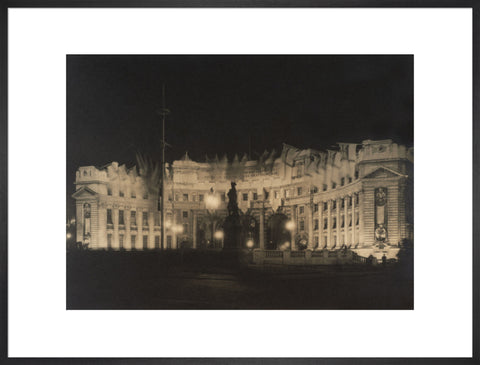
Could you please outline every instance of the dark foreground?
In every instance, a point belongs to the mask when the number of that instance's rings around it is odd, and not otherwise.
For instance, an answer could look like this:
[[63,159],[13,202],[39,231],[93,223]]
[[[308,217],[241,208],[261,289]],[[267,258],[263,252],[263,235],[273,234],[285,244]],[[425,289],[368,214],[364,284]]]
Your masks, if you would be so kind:
[[67,309],[413,309],[413,276],[411,270],[402,265],[382,266],[369,266],[277,267],[259,268],[246,264],[248,257],[244,257],[241,263],[235,255],[222,252],[211,252],[193,251],[182,253],[176,251],[160,253],[156,252],[110,252],[72,251],[67,254]]

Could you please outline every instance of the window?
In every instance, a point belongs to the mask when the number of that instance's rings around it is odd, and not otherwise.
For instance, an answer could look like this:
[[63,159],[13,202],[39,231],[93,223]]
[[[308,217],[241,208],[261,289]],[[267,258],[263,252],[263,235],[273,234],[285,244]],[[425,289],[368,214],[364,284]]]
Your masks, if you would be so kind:
[[107,194],[110,196],[112,196],[112,191],[111,187],[107,187]]
[[131,193],[131,198],[136,198],[136,192],[132,190]]
[[124,221],[124,212],[123,210],[119,210],[119,225],[123,225],[125,224]]
[[315,219],[314,222],[314,230],[318,230],[319,228],[319,223],[318,219]]
[[110,248],[112,247],[112,234],[108,234],[107,237],[107,247]]
[[314,212],[318,212],[318,204],[314,204]]
[[148,236],[144,235],[143,238],[143,249],[147,249],[148,247]]
[[344,228],[344,224],[345,218],[344,216],[341,216],[341,228]]
[[336,218],[337,217],[333,217],[332,222],[332,228],[335,229],[336,229],[336,223],[337,225]]
[[136,211],[132,210],[130,214],[130,220],[131,226],[136,226]]
[[334,234],[333,239],[333,245],[336,246],[337,242],[337,238]]
[[345,184],[345,179],[343,176],[341,179],[341,186],[344,186]]
[[327,246],[328,240],[327,236],[324,236],[323,238],[324,246]]
[[183,194],[183,201],[188,201],[188,194]]
[[143,226],[148,226],[148,212],[142,212],[142,222]]
[[314,236],[314,242],[316,247],[320,246],[319,245],[319,236]]
[[336,189],[336,184],[337,186],[336,182],[332,182],[332,189]]
[[256,192],[254,192],[253,195],[253,200],[257,200],[258,198],[258,196]]
[[351,183],[352,181],[352,177],[348,177],[348,183]]
[[350,195],[348,198],[348,206],[351,206],[352,204],[352,198]]
[[167,249],[171,249],[172,247],[172,236],[167,236]]
[[275,199],[278,199],[279,197],[279,191],[275,191],[274,194]]
[[358,227],[359,223],[359,215],[356,216],[356,221],[355,225],[357,225]]
[[243,193],[242,196],[243,197],[243,201],[248,201],[248,193]]
[[188,233],[188,223],[184,223],[183,226],[183,233]]
[[359,177],[359,172],[357,169],[355,172],[355,179],[358,179]]
[[302,187],[298,187],[297,190],[297,194],[298,196],[302,195]]
[[204,201],[204,194],[200,194],[199,197],[199,201],[202,202]]
[[112,210],[111,209],[107,209],[107,224],[109,224],[113,225],[112,212]]
[[355,194],[355,205],[357,205],[358,207],[359,201],[359,195],[357,194]]
[[299,214],[304,214],[304,206],[300,206],[299,209]]
[[328,229],[328,220],[326,217],[324,220],[324,224],[323,229]]
[[122,197],[124,197],[124,193],[121,189],[119,192],[119,196]]
[[155,236],[155,248],[158,249],[160,248],[160,236]]
[[169,194],[168,197],[168,201],[173,201],[173,196]]
[[123,249],[124,245],[124,236],[125,235],[121,234],[119,236],[119,248],[122,249]]
[[328,187],[327,184],[323,184],[323,188],[322,186],[323,191],[326,191]]
[[290,190],[288,189],[286,190],[285,191],[285,197],[287,197],[287,199],[290,195]]
[[328,202],[324,202],[323,205],[323,210],[326,211],[328,210]]
[[159,214],[158,212],[154,214],[154,225],[156,226],[160,226],[160,212]]
[[315,186],[313,187],[311,192],[314,194],[318,193],[318,188],[319,187]]
[[144,192],[143,195],[143,199],[146,199],[144,200],[148,199],[148,192]]
[[352,219],[350,216],[348,220],[349,222],[348,226],[351,227],[352,223]]
[[344,208],[345,206],[345,200],[343,197],[341,200],[341,208]]
[[333,200],[332,203],[332,209],[336,209],[336,204],[337,206],[336,202],[337,204],[336,200]]
[[305,229],[305,222],[303,219],[301,221],[300,219],[299,226],[300,231],[304,231]]
[[182,212],[183,218],[188,218],[188,211],[184,211]]

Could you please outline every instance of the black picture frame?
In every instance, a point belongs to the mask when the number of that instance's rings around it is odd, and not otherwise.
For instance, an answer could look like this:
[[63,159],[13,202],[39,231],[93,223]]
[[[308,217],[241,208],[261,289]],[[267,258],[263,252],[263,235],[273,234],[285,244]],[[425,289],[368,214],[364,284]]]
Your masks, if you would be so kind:
[[[0,306],[1,310],[0,319],[1,328],[0,335],[0,363],[11,363],[51,364],[76,363],[137,364],[141,363],[188,364],[360,364],[452,364],[480,364],[480,318],[479,314],[480,294],[480,251],[479,247],[480,227],[478,223],[480,212],[480,163],[480,123],[479,119],[480,111],[480,60],[479,56],[480,44],[480,2],[472,0],[387,0],[280,0],[276,1],[262,0],[255,1],[245,0],[230,1],[226,0],[111,0],[12,0],[1,3],[0,20],[0,44],[1,48],[0,71],[0,199],[1,206],[0,213],[0,270]],[[473,353],[471,358],[150,358],[97,358],[8,358],[8,344],[8,8],[58,8],[113,8],[176,7],[223,7],[240,8],[244,7],[269,8],[273,7],[292,8],[302,7],[343,8],[471,8],[473,16],[473,117],[472,125],[473,139],[473,269],[472,275],[473,281],[472,291],[473,295]]]

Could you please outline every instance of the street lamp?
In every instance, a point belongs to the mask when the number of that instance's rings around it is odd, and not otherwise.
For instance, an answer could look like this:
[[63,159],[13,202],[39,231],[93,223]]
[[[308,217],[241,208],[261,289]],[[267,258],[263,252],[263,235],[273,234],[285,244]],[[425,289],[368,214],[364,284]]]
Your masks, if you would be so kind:
[[290,221],[287,221],[285,226],[287,230],[289,230],[291,233],[291,248],[293,251],[294,241],[294,236],[293,238],[295,228],[296,228],[295,222],[292,220],[288,220]]
[[[205,203],[207,210],[207,211],[210,215],[211,221],[211,242],[214,246],[215,248],[214,239],[214,227],[215,221],[214,223],[215,218],[214,214],[216,209],[220,206],[220,199],[216,194],[215,196],[214,191],[211,187],[210,192],[206,197],[205,199]],[[212,211],[212,213],[209,212]],[[222,234],[223,236],[223,231]]]

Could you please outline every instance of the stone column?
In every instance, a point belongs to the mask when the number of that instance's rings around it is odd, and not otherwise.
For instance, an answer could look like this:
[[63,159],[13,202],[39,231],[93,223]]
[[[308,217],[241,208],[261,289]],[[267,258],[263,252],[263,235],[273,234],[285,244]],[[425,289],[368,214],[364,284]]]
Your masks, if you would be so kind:
[[142,215],[142,211],[141,209],[137,209],[136,212],[137,228],[136,247],[137,250],[142,250],[143,248],[143,230]]
[[147,244],[149,249],[153,249],[155,247],[154,238],[154,217],[153,212],[148,212],[148,228],[149,226],[148,235],[149,235],[148,240],[148,244]]
[[307,207],[307,214],[308,234],[309,236],[308,241],[308,248],[313,250],[314,246],[313,227],[313,213],[312,204],[310,203],[311,204],[307,204],[306,209]]
[[344,205],[344,214],[343,218],[344,224],[344,235],[345,239],[344,242],[346,246],[348,246],[350,242],[349,236],[348,219],[348,195],[346,198],[345,196],[341,199],[343,199]]
[[296,248],[295,239],[295,234],[297,230],[297,223],[298,225],[296,211],[297,206],[296,205],[292,205],[292,215],[291,213],[292,218],[291,218],[294,223],[294,227],[291,232],[291,243],[290,247],[293,252]]
[[112,248],[117,249],[119,248],[119,220],[118,222],[119,216],[119,211],[118,207],[114,207],[112,212],[113,216],[112,215],[113,221],[113,233]]
[[351,224],[352,232],[352,246],[355,246],[356,244],[356,233],[355,218],[356,220],[355,211],[355,194],[352,194],[351,214],[351,218],[352,226]]
[[359,241],[360,245],[358,246],[363,246],[364,242],[365,242],[364,233],[364,213],[363,215],[364,207],[364,195],[363,191],[358,193],[359,197],[359,205],[358,209],[359,219]]
[[264,250],[265,246],[265,244],[264,239],[265,241],[264,227],[265,213],[265,209],[262,207],[260,214],[260,218],[259,241],[259,245],[261,250]]
[[332,230],[332,223],[331,210],[332,202],[330,199],[327,203],[327,248],[331,248],[333,244],[331,236]]
[[340,198],[337,197],[336,202],[337,207],[336,210],[336,219],[337,223],[336,232],[336,248],[339,248],[341,245],[341,238],[340,240],[341,234],[341,223],[340,216],[341,206],[341,202]]
[[130,250],[132,248],[131,245],[131,240],[130,223],[131,211],[129,207],[125,207],[124,214],[125,228],[124,247],[126,250]]
[[192,232],[193,248],[196,249],[197,245],[197,215],[196,211],[192,210],[193,222]]
[[318,232],[319,238],[319,244],[318,248],[323,248],[324,243],[323,242],[323,223],[324,225],[323,218],[324,220],[323,213],[323,202],[319,202],[318,205],[318,210],[319,228]]

